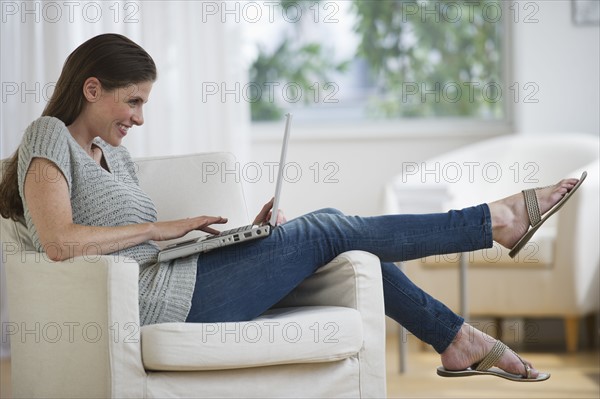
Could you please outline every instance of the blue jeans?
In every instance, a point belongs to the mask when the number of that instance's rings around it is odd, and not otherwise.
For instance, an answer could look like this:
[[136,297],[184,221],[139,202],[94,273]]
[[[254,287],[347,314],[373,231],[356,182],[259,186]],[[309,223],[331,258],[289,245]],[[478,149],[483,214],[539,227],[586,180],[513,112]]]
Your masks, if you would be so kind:
[[431,344],[439,354],[451,343],[464,320],[411,282],[393,262],[411,260],[433,255],[471,251],[492,246],[492,233],[489,207],[484,205],[446,213],[422,215],[389,215],[373,217],[346,216],[334,209],[324,209],[296,218],[275,228],[269,237],[203,254],[198,259],[197,279],[187,322],[212,322],[245,321],[255,318],[274,305],[320,267],[328,263],[338,255],[349,250],[364,250],[377,256],[381,259],[386,314],[422,340]]

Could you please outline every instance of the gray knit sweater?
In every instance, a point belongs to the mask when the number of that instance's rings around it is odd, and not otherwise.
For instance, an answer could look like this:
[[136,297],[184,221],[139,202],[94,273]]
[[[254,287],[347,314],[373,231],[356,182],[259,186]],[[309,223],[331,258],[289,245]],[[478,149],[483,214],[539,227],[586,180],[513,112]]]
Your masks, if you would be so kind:
[[[38,157],[48,159],[59,168],[67,182],[70,196],[74,223],[91,226],[116,226],[156,221],[156,209],[150,198],[140,189],[135,172],[135,165],[124,146],[113,147],[97,137],[94,142],[102,149],[109,171],[105,170],[93,160],[73,138],[63,122],[54,117],[41,117],[32,123],[25,132],[18,156],[18,182],[20,195],[23,200],[25,221],[37,251],[43,251],[35,226],[32,222],[23,191],[25,176],[33,158]],[[183,258],[167,263],[157,263],[158,246],[150,241],[125,249],[120,249],[121,245],[115,244],[115,252],[111,255],[132,259],[140,265],[139,286],[140,320],[142,325],[169,322],[184,322],[189,311],[196,278],[197,256]],[[57,179],[46,171],[31,171],[41,178]],[[94,243],[80,243],[85,247]]]

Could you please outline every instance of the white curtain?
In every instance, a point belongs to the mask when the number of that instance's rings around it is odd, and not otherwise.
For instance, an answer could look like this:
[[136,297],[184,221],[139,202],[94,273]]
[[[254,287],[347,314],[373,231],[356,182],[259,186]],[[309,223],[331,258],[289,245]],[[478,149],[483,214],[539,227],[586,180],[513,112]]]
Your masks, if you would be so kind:
[[240,56],[242,49],[242,26],[232,18],[223,19],[211,14],[218,3],[199,1],[157,1],[21,2],[2,2],[1,54],[2,62],[2,88],[1,157],[6,158],[17,148],[24,128],[41,113],[59,75],[66,57],[82,42],[100,33],[114,32],[126,35],[146,49],[154,59],[158,67],[159,79],[155,84],[149,102],[145,107],[145,125],[134,129],[124,143],[134,156],[163,155],[219,150],[231,151],[244,159],[248,145],[249,107],[240,92],[247,81],[245,65]]
[[[135,157],[179,154],[210,151],[231,151],[242,161],[248,157],[250,109],[241,92],[247,81],[245,64],[241,57],[243,43],[242,26],[232,18],[223,19],[214,13],[216,6],[220,7],[223,3],[200,1],[166,1],[90,1],[74,2],[34,1],[1,1],[2,17],[0,44],[2,91],[0,137],[0,158],[6,158],[14,152],[20,143],[23,131],[35,118],[39,117],[51,93],[66,58],[79,44],[98,34],[112,32],[126,35],[146,49],[156,62],[159,76],[144,110],[145,124],[132,130],[123,143]],[[6,320],[5,295],[2,288],[2,326]],[[2,347],[3,355],[6,349],[4,341]]]

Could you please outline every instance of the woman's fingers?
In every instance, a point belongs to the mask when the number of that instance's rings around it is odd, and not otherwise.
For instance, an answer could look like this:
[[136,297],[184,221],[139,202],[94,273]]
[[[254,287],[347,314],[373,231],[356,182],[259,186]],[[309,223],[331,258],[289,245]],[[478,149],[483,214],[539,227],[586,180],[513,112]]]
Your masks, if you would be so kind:
[[198,230],[214,235],[219,235],[220,233],[220,231],[212,228],[210,227],[201,227],[203,228],[199,228]]
[[200,223],[196,229],[212,234],[218,235],[221,232],[209,226],[215,224],[222,224],[227,223],[228,219],[221,217],[214,217],[202,216],[198,218]]
[[[287,220],[282,210],[280,209],[278,209],[277,216],[276,220],[275,225],[279,225],[287,222]],[[263,221],[267,222],[271,220],[272,216],[272,210],[270,210],[265,220]]]
[[287,220],[282,210],[280,209],[278,210],[277,221],[277,225],[282,224],[287,222]]
[[273,197],[270,201],[265,204],[259,213],[256,217],[253,223],[254,224],[256,225],[261,224],[268,220],[269,216],[269,214],[273,206],[274,201]]

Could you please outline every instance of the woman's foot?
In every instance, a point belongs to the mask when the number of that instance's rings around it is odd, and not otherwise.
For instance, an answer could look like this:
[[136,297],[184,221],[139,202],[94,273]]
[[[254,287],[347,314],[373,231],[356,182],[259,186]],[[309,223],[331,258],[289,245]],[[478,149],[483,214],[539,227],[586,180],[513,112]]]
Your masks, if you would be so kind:
[[[492,222],[492,226],[493,240],[507,248],[512,248],[527,231],[530,225],[529,216],[527,212],[523,193],[519,193],[489,204]],[[554,185],[538,189],[536,189],[536,196],[539,202],[540,212],[542,215],[548,211],[559,202],[561,198],[573,188],[579,180],[577,179],[564,179]]]
[[[464,370],[481,361],[490,351],[497,340],[465,323],[464,323],[451,344],[441,355],[442,364],[445,369],[451,371],[455,371]],[[506,350],[495,366],[509,373],[526,377],[528,374],[525,366],[518,356],[512,350]],[[539,372],[528,362],[524,360],[530,368],[529,373],[529,378],[535,379],[539,376]]]

